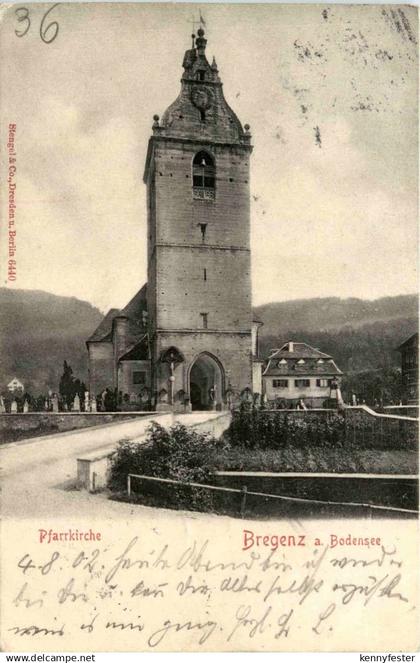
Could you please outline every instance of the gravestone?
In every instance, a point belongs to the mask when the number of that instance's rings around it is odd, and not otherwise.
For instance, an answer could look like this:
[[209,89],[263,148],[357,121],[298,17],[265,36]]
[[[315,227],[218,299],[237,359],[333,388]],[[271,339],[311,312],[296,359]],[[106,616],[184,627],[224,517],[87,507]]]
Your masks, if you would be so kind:
[[28,413],[29,411],[29,404],[27,400],[25,399],[23,407],[23,411],[24,413]]
[[93,397],[91,400],[90,409],[91,412],[97,412],[97,405],[96,398]]
[[53,412],[58,412],[59,410],[59,408],[58,397],[56,393],[54,393],[52,399],[52,406]]
[[6,411],[6,409],[4,401],[3,396],[0,395],[0,413],[5,413]]
[[80,412],[80,398],[78,394],[76,394],[74,399],[73,406],[73,411],[78,412]]
[[17,413],[18,409],[17,408],[17,404],[16,400],[13,400],[11,404],[11,413]]

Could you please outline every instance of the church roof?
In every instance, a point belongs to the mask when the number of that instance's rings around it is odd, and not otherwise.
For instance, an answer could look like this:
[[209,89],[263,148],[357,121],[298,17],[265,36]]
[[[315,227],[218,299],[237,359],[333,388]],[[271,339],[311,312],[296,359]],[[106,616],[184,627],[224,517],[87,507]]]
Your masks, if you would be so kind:
[[147,315],[147,284],[145,284],[136,294],[122,310],[115,308],[110,309],[97,328],[87,341],[87,343],[92,342],[101,342],[112,341],[112,334],[113,320],[117,317],[127,317],[129,320],[129,329],[128,344],[136,344],[146,331],[147,325],[146,317]]
[[113,308],[108,311],[108,312],[98,326],[91,336],[88,338],[87,343],[92,342],[98,342],[103,341],[110,340],[112,339],[106,337],[110,335],[112,328],[113,320],[119,313],[119,309]]
[[119,361],[142,360],[146,360],[150,359],[149,344],[148,337],[146,333],[139,342],[134,345],[131,349],[119,358]]
[[143,313],[143,311],[147,310],[147,284],[145,284],[135,295],[129,302],[121,311],[120,314],[128,317],[141,318]]
[[129,320],[128,338],[127,343],[132,344],[137,343],[147,329],[147,284],[145,284],[121,311],[120,315],[126,316]]

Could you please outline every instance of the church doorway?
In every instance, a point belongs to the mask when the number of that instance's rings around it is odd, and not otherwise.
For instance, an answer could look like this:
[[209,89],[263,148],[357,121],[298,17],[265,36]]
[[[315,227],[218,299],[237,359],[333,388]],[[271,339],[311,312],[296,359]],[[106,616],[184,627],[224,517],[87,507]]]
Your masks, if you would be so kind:
[[222,403],[223,395],[223,369],[220,363],[213,356],[203,352],[195,361],[190,371],[190,397],[192,410],[209,410],[214,409]]

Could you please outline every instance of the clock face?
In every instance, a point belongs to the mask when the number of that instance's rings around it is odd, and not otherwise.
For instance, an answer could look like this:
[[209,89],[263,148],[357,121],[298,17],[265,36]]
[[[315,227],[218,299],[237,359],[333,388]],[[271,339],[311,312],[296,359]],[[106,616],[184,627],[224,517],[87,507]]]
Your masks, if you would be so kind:
[[207,110],[212,105],[213,101],[213,95],[212,91],[206,88],[201,87],[193,90],[191,97],[192,103],[200,110]]

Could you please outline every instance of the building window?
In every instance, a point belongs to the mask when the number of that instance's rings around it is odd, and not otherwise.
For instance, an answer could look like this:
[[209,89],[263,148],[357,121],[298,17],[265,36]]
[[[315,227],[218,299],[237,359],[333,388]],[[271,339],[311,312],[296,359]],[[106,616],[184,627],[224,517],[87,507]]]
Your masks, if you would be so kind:
[[202,318],[202,328],[207,329],[208,327],[208,313],[203,313],[205,312],[199,314]]
[[195,199],[208,200],[213,200],[215,197],[215,165],[214,160],[211,155],[204,151],[200,151],[195,156],[193,160],[193,196]]
[[303,359],[299,359],[297,363],[301,365],[301,364],[305,364],[305,360]]
[[273,388],[288,388],[288,380],[286,379],[274,379],[273,378],[272,383]]
[[280,366],[287,365],[287,360],[283,358],[284,359],[281,359],[278,363],[279,368]]
[[294,383],[296,388],[306,388],[310,387],[310,379],[295,379]]
[[146,383],[146,372],[144,371],[133,371],[133,384],[138,385],[145,385]]
[[203,277],[204,281],[207,281],[207,270],[205,267],[203,270]]
[[319,387],[323,388],[327,387],[331,385],[331,380],[329,379],[325,379],[325,378],[323,379],[317,379],[316,382],[316,386]]

